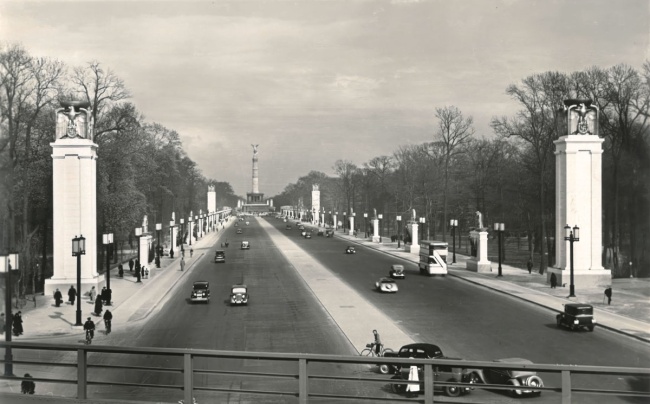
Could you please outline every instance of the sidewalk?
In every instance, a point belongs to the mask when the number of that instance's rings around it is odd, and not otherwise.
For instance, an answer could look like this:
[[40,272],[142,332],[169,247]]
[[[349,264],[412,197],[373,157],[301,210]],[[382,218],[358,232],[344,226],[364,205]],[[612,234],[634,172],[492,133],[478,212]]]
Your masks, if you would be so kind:
[[[591,304],[594,308],[594,317],[600,326],[650,343],[650,278],[624,278],[611,280],[613,292],[611,306],[604,299],[604,289],[582,289],[576,284],[576,297],[569,298],[569,287],[560,285],[553,290],[546,282],[546,276],[535,272],[530,275],[526,269],[513,267],[502,263],[502,277],[498,278],[498,262],[492,262],[492,273],[478,273],[466,270],[466,260],[470,257],[456,253],[456,264],[451,264],[452,250],[448,257],[448,274],[465,280],[559,312],[563,311],[563,305],[567,303],[580,303]],[[398,250],[397,243],[386,242],[374,243],[368,239],[350,236],[337,229],[335,236],[366,247],[376,249],[393,256],[416,263],[420,257],[404,251],[403,245]]]
[[[113,314],[112,329],[119,329],[144,319],[156,308],[158,304],[179,279],[190,271],[194,263],[204,255],[212,253],[212,246],[224,232],[224,227],[217,231],[207,233],[191,246],[194,252],[190,259],[190,245],[185,244],[185,271],[180,271],[180,250],[175,250],[175,255],[173,259],[168,256],[161,258],[161,268],[155,268],[154,262],[145,265],[150,271],[149,278],[142,278],[141,283],[137,283],[133,272],[129,271],[128,262],[123,263],[124,271],[124,278],[117,277],[117,267],[110,269],[110,284],[112,291],[112,305],[103,307],[102,316],[94,315],[94,303],[90,302],[87,296],[82,295],[87,291],[81,290],[82,324],[90,316],[96,325],[95,337],[103,335],[104,326],[102,317],[106,309],[110,310]],[[70,305],[67,301],[67,290],[61,290],[65,300],[60,307],[55,307],[53,296],[36,295],[36,302],[30,301],[21,309],[23,320],[24,333],[20,337],[12,336],[13,341],[41,339],[78,334],[83,336],[83,328],[75,326],[77,303]],[[225,223],[226,227],[230,225],[234,218]],[[13,313],[18,310],[14,306]]]

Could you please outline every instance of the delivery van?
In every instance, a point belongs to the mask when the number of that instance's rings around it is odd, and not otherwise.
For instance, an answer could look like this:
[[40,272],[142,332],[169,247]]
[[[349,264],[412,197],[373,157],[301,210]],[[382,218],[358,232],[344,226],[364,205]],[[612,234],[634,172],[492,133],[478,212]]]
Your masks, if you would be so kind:
[[448,273],[446,260],[448,252],[448,243],[437,241],[424,240],[420,242],[419,266],[421,274],[432,275],[442,275],[444,276]]

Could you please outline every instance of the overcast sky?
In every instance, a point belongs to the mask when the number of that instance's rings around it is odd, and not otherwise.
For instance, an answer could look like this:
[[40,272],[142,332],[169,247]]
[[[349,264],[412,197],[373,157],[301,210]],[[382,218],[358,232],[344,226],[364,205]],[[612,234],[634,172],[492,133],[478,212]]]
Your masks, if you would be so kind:
[[3,42],[21,42],[31,55],[57,58],[75,67],[95,59],[122,79],[133,95],[132,101],[149,122],[157,122],[180,133],[184,148],[207,178],[229,182],[239,196],[251,191],[252,144],[259,144],[259,189],[269,197],[282,191],[285,186],[314,169],[332,175],[332,166],[338,158],[360,165],[376,156],[389,155],[401,145],[432,141],[436,124],[435,108],[454,105],[473,119],[478,136],[492,137],[489,122],[493,115],[512,115],[517,107],[505,94],[505,88],[532,74],[551,70],[569,73],[595,65],[604,68],[623,63],[639,68],[650,55],[649,0],[536,1],[498,0],[419,1],[415,0],[371,1],[59,1],[0,1],[0,38]]

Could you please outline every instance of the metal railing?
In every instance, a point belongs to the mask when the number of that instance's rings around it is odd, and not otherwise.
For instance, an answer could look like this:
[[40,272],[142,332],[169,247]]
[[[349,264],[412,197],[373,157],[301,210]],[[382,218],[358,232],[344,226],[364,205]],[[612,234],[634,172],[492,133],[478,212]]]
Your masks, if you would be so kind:
[[[439,366],[473,369],[501,369],[533,371],[560,375],[561,385],[540,387],[535,390],[561,394],[561,403],[571,403],[573,394],[591,394],[650,398],[650,390],[613,390],[581,388],[575,384],[575,375],[588,375],[592,377],[634,377],[647,380],[650,375],[650,368],[636,368],[538,364],[522,364],[442,359],[415,359],[284,353],[273,353],[160,348],[120,347],[84,345],[59,345],[25,342],[0,342],[0,347],[11,347],[17,358],[11,362],[16,373],[31,372],[33,382],[69,385],[76,385],[76,399],[89,400],[89,385],[103,388],[156,389],[182,391],[184,403],[191,403],[196,393],[252,395],[289,397],[301,404],[306,404],[313,400],[342,400],[346,402],[415,401],[412,399],[376,388],[382,385],[408,384],[408,380],[394,380],[385,375],[359,376],[362,372],[353,370],[355,366],[386,364],[408,366],[416,365],[422,369],[423,395],[418,400],[427,404],[434,402],[434,390],[449,386],[496,390],[513,390],[513,385],[477,384],[435,380],[434,373]],[[163,372],[175,375],[177,382],[169,384],[151,384],[120,381],[119,377],[89,377],[90,370],[97,369],[117,374]],[[228,360],[267,362],[274,368],[291,368],[287,372],[237,371],[229,369]],[[138,355],[164,359],[168,366],[135,366],[120,364],[120,358],[132,358]],[[46,362],[38,351],[51,351],[59,353],[54,361]],[[323,372],[323,366],[333,366],[339,369],[341,364],[350,366],[350,371]],[[250,380],[284,381],[282,383],[272,382],[271,386],[285,388],[280,390],[265,388],[269,384],[262,383],[258,386]],[[53,372],[57,368],[67,369],[72,377],[64,378],[45,377],[52,374],[65,374],[65,371]],[[358,386],[364,383],[372,387],[370,395],[360,395]],[[248,382],[235,385],[214,381],[237,378]],[[23,378],[4,375],[0,379],[18,381]],[[197,376],[212,382],[194,383]],[[39,377],[39,369],[50,369]],[[111,364],[111,356],[118,364]],[[49,396],[54,401],[58,398]]]

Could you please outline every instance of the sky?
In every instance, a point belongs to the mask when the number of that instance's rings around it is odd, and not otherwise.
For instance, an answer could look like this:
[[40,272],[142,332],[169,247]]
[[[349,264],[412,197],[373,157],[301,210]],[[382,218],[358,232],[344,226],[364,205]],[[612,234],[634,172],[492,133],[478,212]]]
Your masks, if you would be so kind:
[[473,119],[477,137],[493,137],[489,124],[493,116],[513,116],[519,107],[505,92],[506,88],[533,74],[554,71],[569,73],[595,66],[606,68],[623,63],[639,69],[650,56],[650,2],[646,0],[469,0],[425,1],[411,0],[355,1],[351,0],[255,1],[58,1],[0,0],[0,42],[21,43],[32,56],[55,58],[74,68],[95,60],[124,80],[132,101],[148,122],[156,122],[179,133],[185,150],[207,179],[229,182],[240,197],[252,191],[252,144],[259,144],[259,190],[269,198],[314,169],[332,176],[334,163],[341,158],[360,166],[374,157],[391,154],[401,146],[434,141],[436,129],[435,109],[454,105]]

